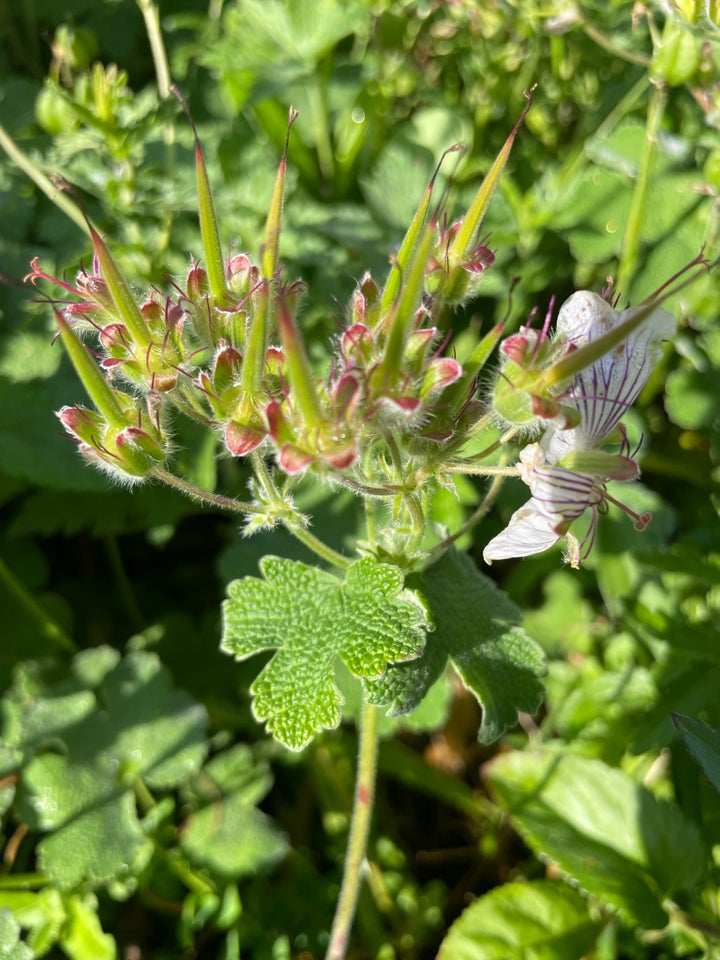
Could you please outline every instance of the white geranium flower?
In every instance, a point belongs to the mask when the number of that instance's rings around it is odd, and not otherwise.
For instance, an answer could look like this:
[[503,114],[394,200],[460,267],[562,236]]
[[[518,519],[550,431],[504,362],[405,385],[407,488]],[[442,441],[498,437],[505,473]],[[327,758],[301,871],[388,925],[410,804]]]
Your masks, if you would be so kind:
[[[668,311],[656,307],[625,340],[590,366],[577,373],[570,388],[569,399],[580,415],[580,424],[574,430],[578,433],[576,448],[593,449],[613,432],[626,412],[634,403],[661,355],[661,341],[671,338],[675,332],[675,319]],[[618,312],[598,295],[589,291],[578,291],[569,298],[559,311],[557,323],[557,337],[578,347],[584,346],[626,322],[630,316],[643,308],[629,308]]]
[[[520,475],[531,491],[531,499],[513,514],[506,528],[487,545],[483,554],[485,561],[527,556],[542,552],[554,545],[564,536],[568,543],[568,560],[575,567],[587,556],[593,544],[600,514],[606,511],[608,502],[619,503],[606,492],[609,479],[632,480],[639,476],[639,469],[629,454],[623,438],[621,453],[613,454],[598,449],[604,442],[612,442],[622,417],[639,395],[659,357],[660,341],[674,334],[674,319],[667,311],[657,308],[622,342],[591,365],[576,373],[563,401],[577,410],[580,418],[578,425],[568,429],[549,428],[540,442],[525,447],[520,454]],[[580,349],[628,320],[635,307],[618,312],[597,294],[580,290],[561,307],[557,325],[557,338]],[[589,526],[581,544],[569,531],[570,524],[589,510],[591,514]],[[639,530],[649,522],[649,515],[638,516],[619,504],[633,519]]]

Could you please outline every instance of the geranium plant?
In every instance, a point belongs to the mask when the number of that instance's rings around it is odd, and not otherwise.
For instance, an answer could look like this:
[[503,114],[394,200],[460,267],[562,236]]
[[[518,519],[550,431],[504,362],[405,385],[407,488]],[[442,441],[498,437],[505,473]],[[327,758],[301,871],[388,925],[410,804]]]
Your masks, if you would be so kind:
[[[681,446],[713,460],[702,356],[712,357],[712,329],[700,350],[678,308],[677,292],[706,290],[711,311],[715,217],[704,236],[699,228],[702,189],[667,158],[682,155],[677,141],[660,151],[669,88],[691,81],[710,125],[717,94],[708,48],[714,13],[674,4],[661,34],[645,10],[654,47],[652,62],[597,33],[586,3],[557,17],[531,4],[506,27],[492,6],[242,0],[194,28],[197,62],[214,69],[233,108],[249,108],[241,137],[229,119],[219,153],[229,181],[240,166],[253,166],[248,194],[266,185],[263,228],[247,230],[227,204],[207,119],[196,128],[182,92],[171,88],[157,8],[138,0],[151,41],[159,99],[136,97],[116,66],[90,65],[92,37],[69,28],[57,32],[55,58],[36,109],[40,123],[60,144],[51,165],[67,162],[68,181],[52,179],[0,127],[0,141],[13,160],[84,231],[91,253],[71,280],[45,251],[33,257],[27,280],[42,300],[68,374],[40,413],[94,471],[77,468],[104,530],[112,529],[112,503],[133,505],[157,495],[193,519],[203,539],[220,511],[229,518],[220,531],[242,562],[219,574],[226,599],[205,597],[200,617],[182,620],[210,551],[194,551],[192,575],[173,582],[161,613],[159,577],[179,565],[171,547],[142,583],[147,620],[109,543],[124,619],[111,646],[109,590],[85,590],[83,616],[92,603],[107,625],[77,643],[14,576],[0,555],[0,587],[8,585],[58,658],[17,657],[8,691],[0,698],[0,957],[25,958],[61,949],[71,960],[109,960],[144,953],[129,933],[134,908],[169,917],[179,951],[199,957],[693,957],[712,941],[717,828],[703,824],[698,793],[682,792],[704,774],[717,787],[716,561],[711,532],[692,527],[688,555],[647,556],[669,540],[669,510],[637,481],[686,475],[684,462],[658,469],[644,434],[670,366],[667,399]],[[498,867],[491,882],[471,877],[455,897],[410,882],[391,828],[372,846],[373,811],[395,808],[377,787],[378,765],[440,799],[473,824],[467,845]],[[433,141],[421,183],[414,183],[413,150],[391,135],[406,108],[422,136],[438,119],[395,96],[414,75],[418,91],[431,91],[438,64],[446,56],[474,103],[473,125],[487,109],[486,84],[501,130],[486,157],[452,142],[460,133]],[[571,93],[579,117],[600,98],[607,120],[545,172],[542,162],[525,170],[516,142],[561,154],[560,120]],[[464,762],[439,732],[454,693],[453,708],[470,706],[472,752],[464,770],[474,789],[452,775]],[[606,53],[609,107],[595,85],[600,74],[568,43],[575,60],[562,59],[566,38],[578,34]],[[517,75],[516,42],[529,31],[554,81],[528,90],[530,57]],[[379,255],[376,226],[392,213],[394,175],[408,211],[395,247]],[[671,266],[639,242],[677,204]],[[288,771],[317,778],[324,838],[315,846],[317,821]],[[327,292],[343,280],[332,250],[337,235],[355,256],[350,297]],[[429,730],[423,759],[382,736],[399,730]],[[650,93],[646,128],[624,118],[635,115],[642,85],[632,71],[647,66]],[[305,241],[317,256],[306,282],[284,264]],[[172,525],[161,511],[133,527],[166,544]],[[582,241],[594,251],[591,269],[574,238],[584,203],[589,210]],[[617,105],[612,83],[619,59],[628,67],[625,95]],[[28,433],[33,383],[29,382],[16,413]],[[197,118],[207,109],[188,75],[182,82]],[[337,218],[327,227],[319,200],[330,194]],[[122,224],[126,244],[107,234],[108,213]],[[30,469],[52,471],[31,444]],[[524,305],[551,297],[543,319]],[[617,170],[633,185],[623,208]],[[705,492],[709,471],[694,466],[693,480]],[[54,511],[65,524],[74,522],[66,502]],[[512,213],[507,242],[497,210]],[[287,828],[289,808],[309,829]],[[669,773],[668,743],[682,738]],[[617,281],[605,280],[606,264],[617,261]],[[694,781],[679,765],[698,758]],[[32,530],[33,501],[19,523]],[[272,164],[256,162],[261,139]],[[407,7],[417,14],[416,30],[405,23]],[[521,281],[506,277],[522,261]]]
[[[193,260],[184,281],[137,296],[93,224],[87,223],[94,250],[91,270],[82,270],[73,284],[49,277],[35,260],[28,280],[50,280],[69,297],[55,303],[58,332],[94,407],[64,406],[57,415],[84,458],[124,484],[155,480],[244,516],[244,535],[280,524],[318,555],[318,567],[267,555],[260,564],[261,576],[231,582],[224,605],[222,649],[240,661],[268,649],[275,652],[251,686],[254,715],[277,740],[300,751],[320,732],[340,725],[343,699],[334,677],[338,657],[363,689],[361,744],[354,812],[345,873],[327,957],[344,957],[357,896],[374,790],[375,719],[378,707],[398,716],[415,709],[444,666],[448,654],[484,709],[482,736],[495,739],[522,711],[533,713],[540,705],[541,652],[517,625],[517,616],[481,573],[468,570],[452,542],[481,521],[492,503],[494,484],[461,530],[439,530],[432,520],[433,497],[459,474],[499,478],[520,476],[533,495],[484,550],[485,561],[543,552],[565,537],[571,566],[578,566],[592,546],[600,512],[619,500],[607,490],[611,481],[629,482],[640,475],[621,422],[647,380],[663,341],[672,338],[675,324],[659,303],[709,266],[702,254],[643,304],[618,310],[620,295],[577,292],[561,307],[553,336],[550,311],[540,331],[529,324],[503,340],[502,324],[483,333],[459,361],[447,324],[448,311],[475,298],[495,255],[482,233],[484,216],[525,114],[521,115],[466,213],[454,222],[434,199],[434,175],[382,285],[367,272],[358,283],[328,356],[313,366],[302,333],[303,280],[286,278],[279,256],[288,143],[297,114],[293,110],[259,255],[223,253],[202,147],[195,143],[202,256]],[[253,473],[248,501],[233,500],[199,488],[172,472],[174,416],[188,416],[215,433],[226,456],[249,458]],[[367,527],[350,554],[341,554],[318,539],[293,500],[293,482],[303,474],[354,492],[362,503]],[[477,581],[479,612],[492,627],[474,638],[471,652],[457,647],[457,638],[435,630],[458,600],[438,587],[450,576]],[[521,450],[519,467],[505,463],[521,437],[534,441]],[[496,663],[491,675],[482,666],[491,642]],[[640,531],[651,519],[625,508]],[[486,368],[496,345],[502,360],[495,371]],[[570,529],[588,515],[581,543]]]

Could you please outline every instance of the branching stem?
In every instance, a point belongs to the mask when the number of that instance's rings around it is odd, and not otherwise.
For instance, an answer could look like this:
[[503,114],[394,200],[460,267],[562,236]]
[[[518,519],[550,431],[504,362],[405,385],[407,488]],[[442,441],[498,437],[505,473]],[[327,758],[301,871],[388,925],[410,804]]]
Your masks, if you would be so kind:
[[[245,513],[260,515],[267,513],[267,508],[257,504],[241,501],[208,491],[159,467],[152,471],[151,476],[176,489],[189,497],[235,513]],[[278,521],[283,523],[287,530],[323,560],[338,568],[347,568],[351,561],[324,543],[299,522],[294,522],[292,517],[279,516]],[[269,486],[262,484],[275,506],[282,506],[283,502],[266,469],[263,469],[264,476]]]

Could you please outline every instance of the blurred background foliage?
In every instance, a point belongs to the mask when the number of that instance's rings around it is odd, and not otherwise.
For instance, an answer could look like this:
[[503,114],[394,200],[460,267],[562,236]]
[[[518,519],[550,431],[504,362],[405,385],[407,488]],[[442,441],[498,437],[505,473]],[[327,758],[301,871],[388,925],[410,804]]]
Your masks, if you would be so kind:
[[[442,168],[449,210],[462,211],[523,108],[523,93],[537,83],[534,101],[486,220],[488,243],[498,253],[482,298],[455,317],[454,326],[520,322],[581,286],[598,290],[614,276],[625,301],[646,297],[700,251],[718,256],[720,169],[720,20],[715,2],[348,0],[163,0],[158,13],[172,80],[187,97],[206,153],[225,245],[256,254],[292,105],[301,111],[291,139],[281,254],[288,273],[310,283],[303,321],[318,345],[336,329],[354,284],[368,268],[381,279],[444,148],[461,141],[467,150]],[[9,688],[4,717],[24,717],[28,699],[60,697],[70,651],[96,648],[158,655],[169,677],[208,713],[209,727],[197,733],[216,763],[229,750],[243,750],[240,764],[160,778],[156,839],[130,880],[42,886],[32,903],[13,900],[13,873],[32,873],[45,822],[7,799],[0,892],[36,956],[112,957],[114,948],[94,921],[97,911],[128,957],[316,956],[329,922],[352,792],[353,732],[326,737],[298,759],[265,742],[249,714],[249,667],[232,665],[217,652],[219,603],[226,580],[255,572],[264,552],[302,556],[282,534],[240,541],[235,523],[154,486],[124,491],[82,466],[51,411],[80,399],[79,387],[53,336],[52,310],[22,282],[31,259],[68,278],[90,254],[87,238],[12,158],[0,154],[0,687]],[[718,489],[720,454],[720,295],[716,273],[674,300],[680,331],[632,415],[629,434],[644,447],[637,510],[653,510],[654,522],[641,536],[612,512],[601,525],[598,547],[581,573],[562,569],[557,551],[491,571],[526,612],[526,627],[548,652],[547,708],[500,746],[518,755],[541,739],[565,752],[605,764],[677,803],[703,839],[704,874],[680,906],[699,920],[645,938],[596,904],[580,950],[598,958],[716,956],[720,807],[712,786],[676,738],[673,712],[720,725],[720,537]],[[79,198],[138,287],[184,274],[199,248],[191,131],[176,100],[167,97],[147,30],[156,9],[142,0],[43,0],[18,4],[0,3],[0,124],[31,166]],[[450,683],[412,730],[391,725],[385,740],[369,881],[361,903],[354,957],[433,957],[446,927],[471,900],[512,881],[534,881],[545,874],[532,828],[517,822],[524,844],[501,814],[508,791],[495,767],[495,794],[488,794],[478,771],[491,754],[476,743],[478,707]],[[270,856],[243,852],[220,866],[194,813],[207,809],[209,784],[227,799],[227,817],[253,816]],[[178,470],[205,487],[241,493],[247,478],[240,464],[217,456],[213,439],[189,425],[178,436]],[[315,532],[340,548],[357,529],[352,499],[308,484],[300,504],[313,512]],[[475,556],[524,498],[519,485],[508,484],[469,548]],[[442,508],[449,526],[461,522],[481,486],[467,482]],[[78,689],[94,690],[120,667],[74,668]],[[0,754],[0,798],[17,749],[6,728]],[[47,676],[29,661],[55,656]]]

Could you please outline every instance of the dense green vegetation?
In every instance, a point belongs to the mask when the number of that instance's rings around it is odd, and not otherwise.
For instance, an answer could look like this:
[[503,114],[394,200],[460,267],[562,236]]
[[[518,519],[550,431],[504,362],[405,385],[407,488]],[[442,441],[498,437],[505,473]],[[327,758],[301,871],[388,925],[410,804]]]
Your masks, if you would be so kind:
[[[594,546],[577,570],[563,563],[560,549],[485,565],[482,552],[529,496],[517,476],[494,485],[487,513],[469,525],[490,486],[481,469],[441,473],[431,444],[398,431],[399,456],[359,445],[376,490],[398,492],[386,514],[363,509],[362,488],[337,480],[341,452],[293,422],[295,447],[271,417],[262,457],[230,456],[226,434],[180,416],[164,431],[146,413],[141,485],[122,485],[84,463],[53,411],[88,402],[77,372],[98,342],[57,336],[55,309],[78,299],[49,282],[24,283],[32,264],[75,287],[78,272],[107,278],[114,262],[140,304],[150,290],[188,293],[195,258],[212,273],[208,197],[198,190],[194,132],[169,82],[186,98],[204,155],[223,257],[247,252],[270,290],[301,276],[307,285],[297,319],[308,355],[273,379],[273,403],[311,391],[308,370],[332,379],[343,348],[330,347],[357,316],[356,286],[368,269],[393,307],[429,267],[433,231],[405,233],[447,148],[436,185],[440,236],[497,173],[500,178],[464,261],[485,257],[474,288],[454,298],[451,256],[435,270],[443,360],[423,354],[415,382],[426,433],[447,411],[426,378],[451,376],[500,320],[506,336],[580,289],[600,292],[612,277],[621,308],[640,303],[701,254],[715,264],[720,220],[720,20],[716,2],[423,2],[419,0],[166,0],[158,10],[146,0],[38,0],[4,11],[0,68],[0,770],[0,960],[66,956],[69,960],[322,957],[327,950],[351,822],[360,717],[378,722],[378,778],[364,875],[347,957],[412,960],[720,958],[720,498],[720,293],[717,269],[695,271],[662,305],[677,321],[624,424],[642,478],[622,486],[622,504],[653,521],[640,533],[618,507],[604,500]],[[404,443],[436,483],[426,498],[391,483]],[[207,498],[185,497],[154,472],[155,443],[172,447],[172,474]],[[494,423],[451,451],[465,465],[502,432]],[[496,353],[480,371],[479,401],[499,400]],[[513,435],[490,465],[513,464],[528,439]],[[208,389],[217,422],[225,423],[216,363]],[[277,259],[273,243],[278,182],[285,189]],[[264,505],[243,521],[221,497]],[[408,405],[402,377],[380,399]],[[242,307],[253,318],[265,308],[249,287]],[[284,183],[277,176],[294,108]],[[379,402],[358,421],[363,435],[372,429]],[[294,326],[286,322],[281,346],[290,357]],[[92,246],[81,208],[99,230]],[[139,368],[130,396],[144,395]]]

